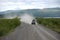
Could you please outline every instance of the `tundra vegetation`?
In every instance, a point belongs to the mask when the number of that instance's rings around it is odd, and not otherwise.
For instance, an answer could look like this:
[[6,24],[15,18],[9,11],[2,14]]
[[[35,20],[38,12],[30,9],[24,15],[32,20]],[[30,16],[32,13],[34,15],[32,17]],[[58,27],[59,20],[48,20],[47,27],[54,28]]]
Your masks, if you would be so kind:
[[38,24],[41,24],[57,32],[60,33],[60,18],[36,18]]
[[10,32],[19,25],[21,24],[20,19],[16,18],[12,18],[14,19],[0,19],[0,37],[5,35],[9,33]]

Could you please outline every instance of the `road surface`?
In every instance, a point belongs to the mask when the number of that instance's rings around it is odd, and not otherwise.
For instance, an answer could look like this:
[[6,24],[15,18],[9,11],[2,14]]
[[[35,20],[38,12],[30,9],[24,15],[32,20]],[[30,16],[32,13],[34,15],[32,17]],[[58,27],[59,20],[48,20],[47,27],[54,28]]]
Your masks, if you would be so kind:
[[38,25],[34,25],[23,23],[22,22],[20,27],[19,25],[14,31],[3,37],[2,36],[0,40],[59,40],[60,39],[60,35],[55,32],[50,30],[50,29],[43,27],[45,26]]

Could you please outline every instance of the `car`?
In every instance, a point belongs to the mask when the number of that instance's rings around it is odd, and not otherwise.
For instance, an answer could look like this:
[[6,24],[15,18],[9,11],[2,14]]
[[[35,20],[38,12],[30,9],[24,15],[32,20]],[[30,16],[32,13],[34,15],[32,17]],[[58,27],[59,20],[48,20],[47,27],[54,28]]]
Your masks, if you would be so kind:
[[36,24],[34,19],[33,19],[31,24],[34,25]]

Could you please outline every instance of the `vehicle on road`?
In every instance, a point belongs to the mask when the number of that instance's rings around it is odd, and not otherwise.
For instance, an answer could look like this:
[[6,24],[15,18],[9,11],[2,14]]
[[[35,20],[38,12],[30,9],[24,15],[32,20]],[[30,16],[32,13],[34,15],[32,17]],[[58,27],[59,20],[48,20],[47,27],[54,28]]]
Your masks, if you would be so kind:
[[34,25],[36,24],[34,19],[33,19],[31,24]]

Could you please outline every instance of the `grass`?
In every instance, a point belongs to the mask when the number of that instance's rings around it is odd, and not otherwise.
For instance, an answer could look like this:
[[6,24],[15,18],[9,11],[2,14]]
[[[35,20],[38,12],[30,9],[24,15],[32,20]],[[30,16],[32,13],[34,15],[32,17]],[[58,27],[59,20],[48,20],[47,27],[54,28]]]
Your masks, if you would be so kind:
[[0,19],[0,37],[5,35],[8,34],[8,33],[19,25],[20,25],[21,22],[20,21],[18,18],[14,18],[12,19]]
[[49,28],[59,33],[60,33],[60,18],[36,18],[38,24],[40,24],[44,25]]

